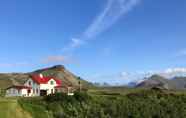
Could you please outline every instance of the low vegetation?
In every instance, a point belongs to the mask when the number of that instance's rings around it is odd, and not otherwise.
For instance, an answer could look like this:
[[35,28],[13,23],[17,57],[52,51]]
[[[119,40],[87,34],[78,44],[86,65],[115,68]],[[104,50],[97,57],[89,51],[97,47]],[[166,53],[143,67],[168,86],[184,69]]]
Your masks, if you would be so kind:
[[[174,92],[170,92],[158,90],[138,90],[130,93],[124,94],[117,94],[104,92],[107,94],[102,93],[102,95],[93,93],[77,92],[74,96],[67,96],[63,94],[58,94],[52,95],[42,98],[26,99],[24,98],[19,100],[19,102],[24,109],[32,114],[33,118],[77,118],[124,118],[186,118],[186,96],[183,92],[178,94]],[[42,114],[43,112],[43,116],[41,116]]]

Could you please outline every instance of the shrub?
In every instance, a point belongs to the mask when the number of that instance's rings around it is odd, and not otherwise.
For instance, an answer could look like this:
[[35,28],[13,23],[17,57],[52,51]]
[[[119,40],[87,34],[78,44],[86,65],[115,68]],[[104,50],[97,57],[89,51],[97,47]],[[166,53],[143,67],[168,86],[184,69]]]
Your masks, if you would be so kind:
[[[30,109],[44,109],[51,113],[54,118],[185,118],[186,116],[186,95],[182,94],[171,94],[164,92],[160,91],[148,90],[144,90],[139,92],[129,94],[124,96],[114,95],[94,95],[90,95],[84,92],[77,92],[72,96],[68,96],[64,94],[59,93],[52,95],[47,96],[43,99],[45,100],[41,100],[40,99],[41,103],[36,100],[30,100],[29,105]],[[41,105],[42,107],[41,108],[36,105]]]
[[6,90],[2,89],[0,89],[0,97],[5,97],[6,94]]

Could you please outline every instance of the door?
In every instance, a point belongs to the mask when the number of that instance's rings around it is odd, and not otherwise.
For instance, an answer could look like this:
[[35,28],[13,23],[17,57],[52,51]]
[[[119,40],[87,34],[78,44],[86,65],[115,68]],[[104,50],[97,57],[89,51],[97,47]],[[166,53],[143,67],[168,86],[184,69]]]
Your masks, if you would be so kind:
[[40,90],[40,96],[46,96],[47,94],[47,90]]
[[31,92],[31,90],[29,88],[27,91],[27,96],[29,96]]

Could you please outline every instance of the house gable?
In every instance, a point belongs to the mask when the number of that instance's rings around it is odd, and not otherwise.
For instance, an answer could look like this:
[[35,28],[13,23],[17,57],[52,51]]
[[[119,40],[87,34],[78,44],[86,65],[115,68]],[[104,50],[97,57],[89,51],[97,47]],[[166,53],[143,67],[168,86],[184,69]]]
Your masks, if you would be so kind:
[[32,87],[35,83],[31,78],[27,80],[24,84],[26,86]]
[[57,83],[52,77],[48,82],[47,84],[51,86],[57,86]]
[[32,80],[36,82],[36,83],[41,85],[42,84],[49,84],[47,85],[52,84],[53,84],[57,86],[61,85],[61,81],[60,80],[53,77],[44,77],[44,76],[40,74],[41,75],[32,75]]
[[38,96],[47,95],[55,93],[58,87],[61,87],[61,80],[57,79],[53,77],[44,77],[44,76],[40,74],[41,75],[31,75],[30,78],[27,79],[27,81],[24,81],[26,82],[18,86],[12,86],[9,88],[7,88],[6,92],[7,96],[26,96],[24,97]]
[[31,78],[29,79],[25,82],[24,86],[27,86],[31,88],[30,91],[29,96],[39,96],[40,94],[40,90],[39,92],[40,88],[40,85],[35,81]]

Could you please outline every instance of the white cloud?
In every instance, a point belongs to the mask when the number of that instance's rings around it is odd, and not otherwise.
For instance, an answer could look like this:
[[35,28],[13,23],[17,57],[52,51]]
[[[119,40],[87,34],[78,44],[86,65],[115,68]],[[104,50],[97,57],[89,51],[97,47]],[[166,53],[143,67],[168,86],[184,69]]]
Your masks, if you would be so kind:
[[103,32],[109,28],[114,24],[123,16],[134,8],[141,0],[107,0],[107,2],[103,10],[93,21],[82,34],[79,38],[72,38],[69,45],[63,49],[63,51],[70,50],[80,46],[81,45],[91,39],[95,37],[99,34]]
[[186,73],[186,68],[170,68],[166,70],[165,69],[165,73],[176,73],[181,72],[182,73]]
[[172,78],[176,76],[186,76],[186,68],[170,68],[168,69],[167,69],[161,72],[159,72],[160,75],[165,77],[168,78]]
[[62,50],[63,52],[70,51],[80,46],[85,43],[84,40],[83,40],[76,38],[72,38],[70,41],[69,45],[65,46]]
[[73,47],[77,47],[83,43],[80,39],[75,38],[71,39],[72,43],[71,47],[72,46]]
[[106,82],[110,84],[111,85],[115,85],[117,82],[117,85],[123,85],[131,83],[129,82],[134,82],[138,83],[143,81],[144,79],[149,77],[155,74],[157,74],[164,77],[168,79],[170,79],[177,76],[186,76],[186,68],[170,68],[163,70],[151,71],[153,70],[149,71],[144,71],[128,72],[125,71],[118,73],[106,75],[99,75],[92,77],[91,81],[92,79],[94,82],[98,82],[102,83]]
[[122,78],[123,77],[130,75],[129,74],[128,72],[122,72],[120,73]]

